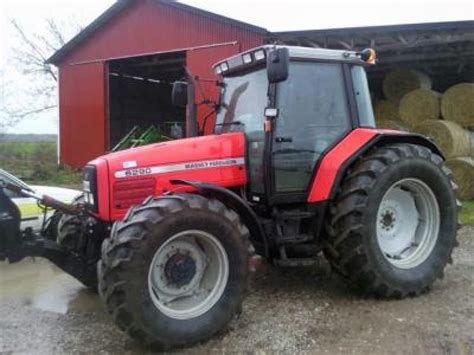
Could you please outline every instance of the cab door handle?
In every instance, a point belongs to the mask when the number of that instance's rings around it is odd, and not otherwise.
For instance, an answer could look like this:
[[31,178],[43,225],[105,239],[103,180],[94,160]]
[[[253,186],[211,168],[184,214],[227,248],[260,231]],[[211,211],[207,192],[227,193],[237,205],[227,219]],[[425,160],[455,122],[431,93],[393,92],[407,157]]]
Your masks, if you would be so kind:
[[275,142],[280,143],[291,143],[293,141],[292,138],[293,137],[286,137],[278,136],[280,137],[275,137]]

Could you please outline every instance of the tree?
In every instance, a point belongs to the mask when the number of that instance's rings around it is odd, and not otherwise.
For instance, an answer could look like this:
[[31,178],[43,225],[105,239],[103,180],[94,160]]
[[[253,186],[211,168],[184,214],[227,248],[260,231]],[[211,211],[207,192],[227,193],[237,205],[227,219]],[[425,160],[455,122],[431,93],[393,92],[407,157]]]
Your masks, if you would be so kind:
[[13,68],[19,75],[3,71],[0,76],[2,82],[0,92],[0,132],[26,119],[33,119],[43,112],[52,111],[58,107],[57,93],[58,75],[56,66],[46,62],[48,58],[65,44],[70,36],[79,32],[82,28],[74,21],[62,22],[51,19],[46,19],[42,31],[35,33],[28,31],[16,20],[11,20],[11,25],[17,40],[12,52],[11,61]]

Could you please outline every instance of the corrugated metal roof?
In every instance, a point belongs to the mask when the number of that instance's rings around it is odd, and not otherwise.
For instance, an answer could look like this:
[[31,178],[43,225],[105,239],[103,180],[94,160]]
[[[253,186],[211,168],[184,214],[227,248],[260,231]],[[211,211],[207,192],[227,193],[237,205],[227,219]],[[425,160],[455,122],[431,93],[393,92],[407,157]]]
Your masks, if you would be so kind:
[[115,3],[103,13],[69,41],[49,58],[47,59],[46,63],[58,64],[65,55],[67,54],[80,43],[82,42],[98,29],[100,27],[125,9],[134,2],[130,0],[119,0]]
[[[316,38],[330,36],[351,37],[363,35],[376,35],[379,37],[384,34],[399,33],[419,31],[429,31],[470,30],[474,30],[474,21],[437,22],[433,23],[425,23],[379,26],[357,27],[325,29],[275,32],[270,32],[263,28],[223,16],[171,0],[152,0],[152,1],[177,9],[211,19],[217,22],[236,26],[243,29],[256,33],[266,35],[268,44],[277,41],[285,41],[301,38]],[[84,41],[106,23],[111,19],[133,4],[136,0],[119,0],[82,31],[73,38],[47,60],[48,63],[57,64],[78,45]]]
[[474,21],[470,20],[464,21],[437,22],[423,23],[374,26],[358,27],[336,28],[326,29],[289,31],[273,32],[270,35],[277,37],[283,36],[294,37],[300,36],[337,35],[351,35],[364,34],[377,33],[377,34],[394,32],[415,31],[447,30],[456,29],[474,29]]
[[425,71],[431,66],[450,65],[458,65],[471,67],[474,54],[474,20],[466,21],[426,23],[380,26],[327,29],[319,30],[275,32],[267,36],[266,42],[271,43],[310,47],[352,50],[359,50],[366,47],[370,47],[376,50],[379,60],[376,70],[383,71],[387,66],[400,65],[407,63],[419,63]]

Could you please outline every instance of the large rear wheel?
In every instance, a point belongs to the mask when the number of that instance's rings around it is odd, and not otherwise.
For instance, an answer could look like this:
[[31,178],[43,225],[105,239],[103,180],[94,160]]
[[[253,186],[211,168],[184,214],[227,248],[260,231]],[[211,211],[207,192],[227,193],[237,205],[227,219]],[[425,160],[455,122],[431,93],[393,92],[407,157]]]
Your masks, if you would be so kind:
[[187,345],[207,339],[224,327],[240,309],[247,283],[248,267],[248,230],[241,222],[237,214],[218,201],[191,194],[181,194],[148,199],[142,206],[133,207],[123,221],[115,224],[110,237],[103,242],[102,259],[99,265],[99,293],[118,326],[132,337],[159,348]]
[[402,297],[420,294],[429,288],[437,278],[442,277],[445,266],[450,261],[453,248],[456,244],[457,220],[457,203],[450,171],[445,167],[442,158],[425,147],[408,144],[397,144],[375,149],[353,167],[343,182],[338,196],[331,209],[328,226],[329,244],[325,252],[332,266],[364,293],[384,297]]

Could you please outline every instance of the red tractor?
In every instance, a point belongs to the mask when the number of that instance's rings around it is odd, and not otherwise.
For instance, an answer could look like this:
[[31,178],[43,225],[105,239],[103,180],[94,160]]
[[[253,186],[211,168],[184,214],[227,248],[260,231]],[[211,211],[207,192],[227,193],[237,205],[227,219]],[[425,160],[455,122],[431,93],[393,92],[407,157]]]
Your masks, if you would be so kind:
[[[60,210],[39,235],[19,230],[19,213],[5,194],[6,189],[34,197],[32,193],[5,181],[0,192],[1,254],[12,262],[29,255],[44,256],[88,286],[97,288],[106,307],[119,327],[133,338],[163,348],[190,344],[207,339],[224,327],[240,311],[246,291],[250,257],[256,253],[278,266],[311,266],[323,252],[333,269],[364,294],[392,299],[422,294],[442,275],[456,242],[458,204],[450,171],[445,167],[442,154],[433,142],[424,137],[403,132],[375,129],[365,68],[375,59],[373,50],[358,52],[277,46],[263,46],[224,60],[213,67],[223,79],[216,83],[221,89],[214,134],[154,144],[102,156],[87,164],[84,170],[84,196],[72,205],[65,205],[44,196],[37,196],[41,203]],[[178,104],[186,104],[187,84],[178,81],[173,88],[173,101]]]

